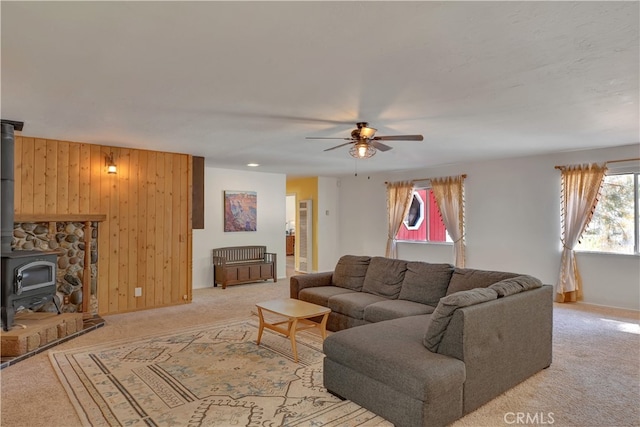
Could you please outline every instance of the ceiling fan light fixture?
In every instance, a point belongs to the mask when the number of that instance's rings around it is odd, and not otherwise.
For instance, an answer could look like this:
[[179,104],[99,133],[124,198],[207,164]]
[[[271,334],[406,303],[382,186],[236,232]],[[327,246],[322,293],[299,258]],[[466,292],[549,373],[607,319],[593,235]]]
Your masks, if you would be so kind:
[[376,153],[376,149],[372,146],[365,142],[358,142],[352,147],[349,152],[351,156],[357,159],[364,159],[372,157]]
[[346,146],[351,145],[349,152],[351,156],[357,159],[364,159],[372,157],[378,149],[383,152],[389,151],[393,148],[380,141],[421,141],[424,139],[422,135],[398,135],[374,136],[377,129],[369,127],[367,122],[356,122],[357,128],[352,130],[350,138],[328,137],[306,137],[306,139],[333,139],[346,140],[347,142],[325,149],[324,152],[329,151]]
[[363,138],[371,139],[374,135],[377,130],[378,129],[367,127],[365,126],[360,129],[360,137]]

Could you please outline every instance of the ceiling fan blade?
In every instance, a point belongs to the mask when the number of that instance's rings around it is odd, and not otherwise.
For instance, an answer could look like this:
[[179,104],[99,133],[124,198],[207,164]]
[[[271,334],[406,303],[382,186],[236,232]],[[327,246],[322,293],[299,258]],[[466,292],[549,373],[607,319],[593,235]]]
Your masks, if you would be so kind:
[[[262,114],[261,116],[265,118],[272,119],[278,119],[292,121],[296,121],[306,123],[322,123],[339,125],[343,125],[351,123],[351,122],[344,120],[338,120],[318,118],[311,117],[297,116],[284,115],[268,114]],[[255,116],[260,117],[260,115]]]
[[421,135],[395,135],[393,136],[379,136],[372,138],[373,140],[380,141],[399,141],[403,140],[408,141],[423,141],[424,137]]
[[323,139],[340,140],[345,140],[350,141],[353,139],[351,138],[330,137],[307,137],[304,139]]
[[324,151],[330,151],[335,149],[338,148],[354,143],[352,142],[349,142],[335,146],[334,147],[323,150]]
[[386,151],[390,150],[393,148],[385,144],[378,142],[374,140],[372,140],[368,143],[371,145],[375,148],[383,152]]
[[321,123],[339,125],[343,125],[352,124],[352,121],[344,120],[327,119],[316,117],[311,117],[261,112],[218,110],[211,110],[206,113],[234,118],[243,119],[264,119],[288,121],[292,122],[311,123]]

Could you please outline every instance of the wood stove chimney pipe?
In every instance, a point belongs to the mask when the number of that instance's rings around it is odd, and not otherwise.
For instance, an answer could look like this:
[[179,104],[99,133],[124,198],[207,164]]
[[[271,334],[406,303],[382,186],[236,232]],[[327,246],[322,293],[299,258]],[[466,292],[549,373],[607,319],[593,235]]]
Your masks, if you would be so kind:
[[0,173],[1,177],[0,198],[0,209],[1,253],[7,253],[12,251],[11,245],[13,237],[14,217],[14,153],[15,147],[14,130],[22,131],[24,122],[1,119],[1,138],[0,142],[1,158],[1,166]]

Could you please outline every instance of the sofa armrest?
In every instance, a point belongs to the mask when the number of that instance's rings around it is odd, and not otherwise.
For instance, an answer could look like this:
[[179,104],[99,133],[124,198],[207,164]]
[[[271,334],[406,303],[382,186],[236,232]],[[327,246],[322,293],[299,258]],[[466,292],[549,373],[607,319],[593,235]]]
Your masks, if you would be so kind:
[[456,310],[443,336],[438,352],[464,361],[467,377],[464,388],[464,414],[468,413],[505,391],[550,365],[552,356],[552,342],[553,286],[545,285],[539,288]]
[[315,273],[292,276],[290,279],[290,298],[298,299],[299,291],[306,288],[322,286],[330,286],[332,282],[333,272],[323,272],[319,273]]

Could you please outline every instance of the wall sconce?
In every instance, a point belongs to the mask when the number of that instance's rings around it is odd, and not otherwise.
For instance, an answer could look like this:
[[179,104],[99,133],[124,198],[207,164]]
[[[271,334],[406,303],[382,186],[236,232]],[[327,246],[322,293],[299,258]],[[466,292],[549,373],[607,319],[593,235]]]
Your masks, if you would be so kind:
[[107,173],[110,174],[116,174],[117,172],[117,167],[114,160],[114,155],[112,151],[110,154],[105,156],[105,163],[107,167]]

